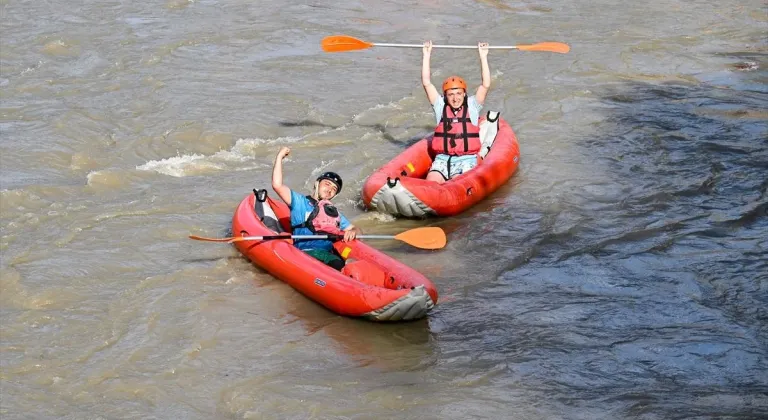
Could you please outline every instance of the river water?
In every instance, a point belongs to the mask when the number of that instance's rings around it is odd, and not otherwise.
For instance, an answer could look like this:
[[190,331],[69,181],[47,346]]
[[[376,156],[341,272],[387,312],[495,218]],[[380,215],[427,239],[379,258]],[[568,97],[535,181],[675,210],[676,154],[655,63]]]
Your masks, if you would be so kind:
[[[1,0],[0,103],[0,252],[0,416],[4,419],[70,418],[377,419],[599,419],[766,418],[768,411],[768,13],[764,0],[724,1],[651,0],[647,2],[593,1],[371,1],[305,2],[185,0],[88,2]],[[228,236],[233,209],[252,188],[269,186],[272,159],[281,144],[294,150],[286,165],[286,184],[306,192],[319,172],[336,169],[346,180],[338,201],[345,214],[368,233],[391,234],[427,224],[445,229],[449,243],[441,252],[420,251],[400,243],[376,242],[376,246],[421,271],[436,283],[442,300],[426,320],[388,326],[335,316],[248,262],[231,246],[187,240],[187,235]],[[571,44],[569,55],[494,50],[489,54],[493,83],[485,108],[500,111],[519,135],[522,159],[519,172],[495,194],[461,216],[445,219],[399,220],[363,210],[359,193],[366,176],[431,129],[434,121],[420,84],[420,50],[385,47],[330,55],[319,50],[322,37],[346,33],[371,42],[474,44],[511,45],[553,40]],[[435,83],[456,72],[476,87],[481,75],[474,50],[434,50],[432,64]]]

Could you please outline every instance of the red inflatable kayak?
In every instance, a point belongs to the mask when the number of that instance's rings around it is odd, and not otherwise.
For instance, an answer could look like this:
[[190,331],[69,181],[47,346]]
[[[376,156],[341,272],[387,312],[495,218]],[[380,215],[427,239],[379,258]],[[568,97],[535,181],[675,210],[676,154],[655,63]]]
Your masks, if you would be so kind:
[[[427,278],[413,269],[358,240],[347,242],[336,242],[334,246],[338,252],[346,261],[344,269],[340,272],[322,263],[295,247],[290,239],[234,242],[237,249],[254,263],[294,288],[306,296],[338,314],[353,317],[361,317],[377,321],[398,321],[422,318],[433,308],[439,298],[436,288]],[[290,232],[290,212],[285,203],[268,198],[264,189],[257,194],[251,194],[242,201],[236,210],[232,223],[233,236],[266,236]]]
[[483,199],[504,184],[517,170],[520,155],[518,141],[510,126],[495,113],[488,112],[488,117],[482,118],[480,124],[481,130],[480,134],[483,147],[480,155],[485,157],[474,169],[451,179],[442,184],[424,180],[433,161],[427,149],[431,136],[416,143],[372,174],[366,181],[363,188],[362,197],[366,206],[381,212],[405,217],[450,216],[460,213]]

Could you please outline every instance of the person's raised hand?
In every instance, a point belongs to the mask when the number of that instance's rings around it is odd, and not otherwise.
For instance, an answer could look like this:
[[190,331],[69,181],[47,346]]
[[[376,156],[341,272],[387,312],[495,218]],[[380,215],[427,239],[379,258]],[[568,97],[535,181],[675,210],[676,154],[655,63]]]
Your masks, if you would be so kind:
[[487,57],[489,50],[489,44],[484,42],[479,42],[478,44],[478,48],[479,54],[481,58],[487,58]]
[[285,157],[289,155],[291,151],[290,148],[289,148],[285,146],[281,146],[277,154],[277,159],[280,160],[284,159]]
[[423,54],[426,55],[430,55],[432,50],[432,42],[431,40],[429,41],[424,42],[423,47]]

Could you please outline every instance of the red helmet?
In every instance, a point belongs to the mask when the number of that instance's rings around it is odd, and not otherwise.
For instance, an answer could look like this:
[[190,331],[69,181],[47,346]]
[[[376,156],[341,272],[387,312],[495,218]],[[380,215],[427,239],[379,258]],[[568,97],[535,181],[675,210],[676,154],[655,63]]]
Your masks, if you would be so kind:
[[444,81],[442,85],[442,91],[444,92],[451,89],[459,88],[463,89],[466,93],[467,87],[465,81],[461,77],[455,76],[451,76]]

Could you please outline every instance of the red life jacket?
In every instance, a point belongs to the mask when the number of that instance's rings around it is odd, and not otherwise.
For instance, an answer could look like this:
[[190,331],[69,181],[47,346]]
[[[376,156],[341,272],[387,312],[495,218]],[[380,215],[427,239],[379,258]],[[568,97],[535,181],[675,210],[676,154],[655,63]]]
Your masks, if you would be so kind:
[[307,228],[315,234],[329,234],[340,235],[344,233],[340,228],[341,218],[340,214],[335,206],[328,200],[320,200],[319,202],[312,197],[308,196],[307,197],[314,207],[304,223],[291,227],[294,229],[300,227]]
[[468,155],[477,154],[481,148],[481,142],[479,136],[480,131],[479,127],[471,123],[468,113],[468,106],[466,97],[465,97],[460,116],[456,114],[446,101],[441,121],[436,127],[433,138],[430,143],[430,149],[436,154],[461,155]]

